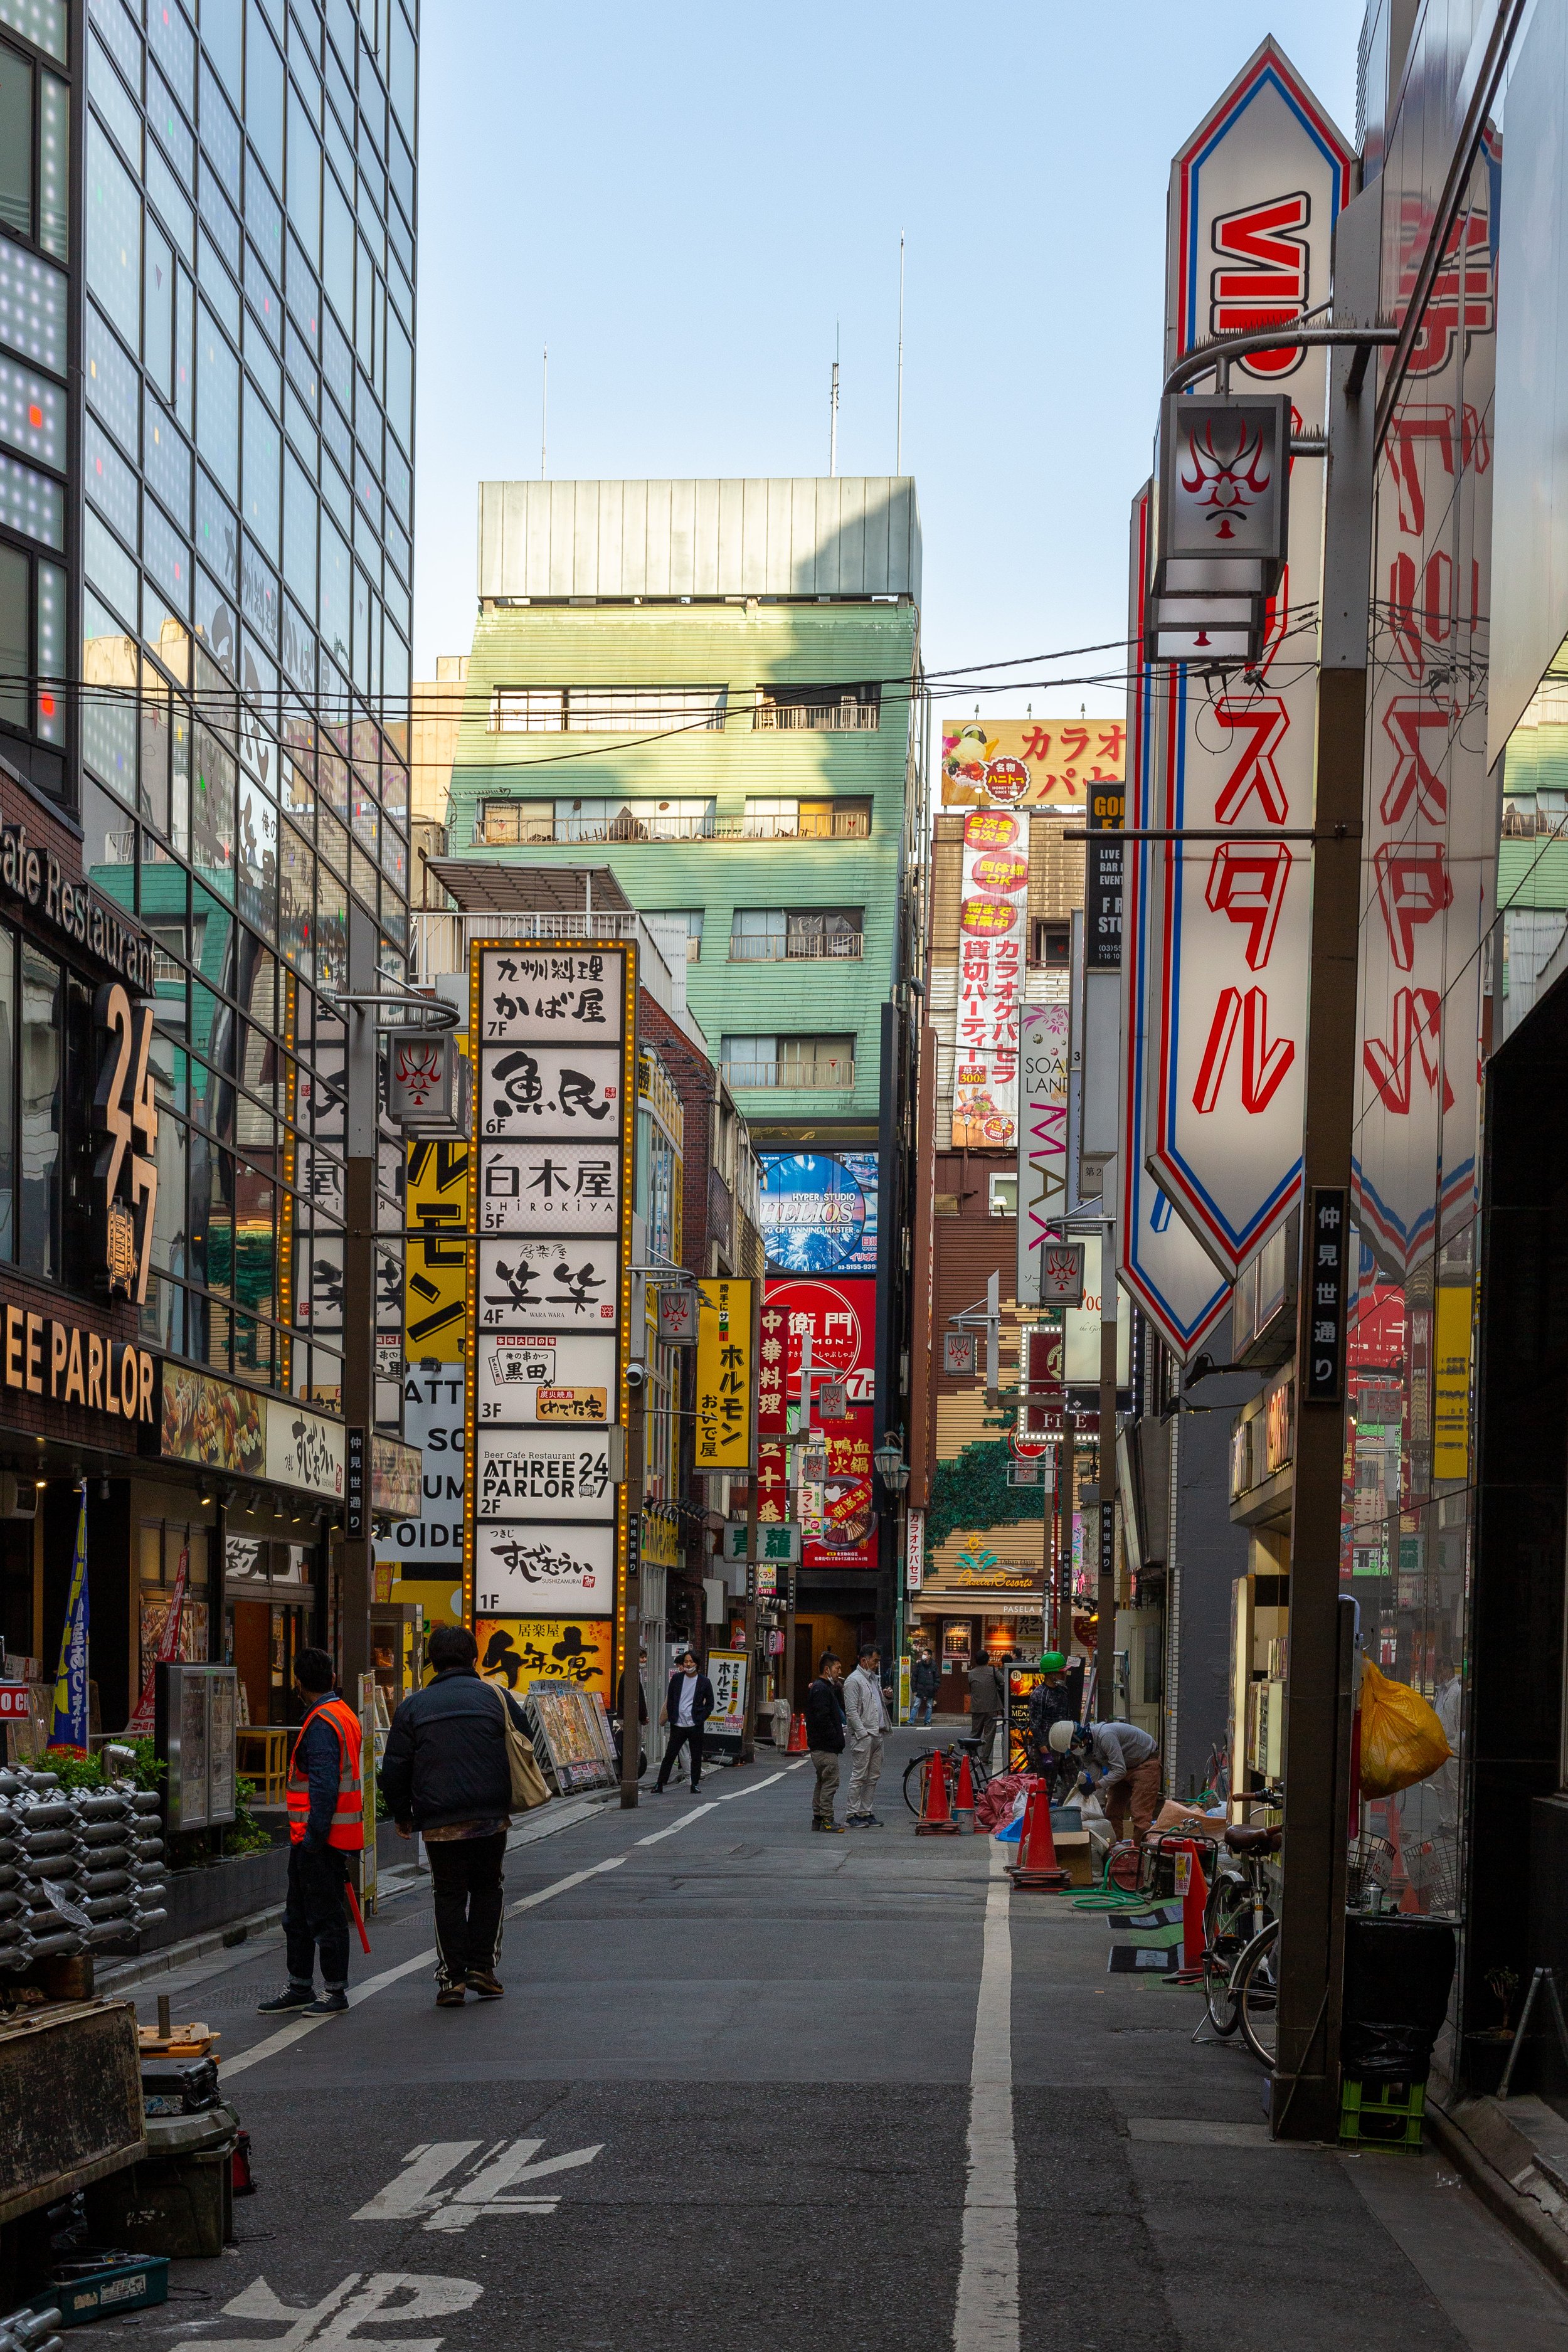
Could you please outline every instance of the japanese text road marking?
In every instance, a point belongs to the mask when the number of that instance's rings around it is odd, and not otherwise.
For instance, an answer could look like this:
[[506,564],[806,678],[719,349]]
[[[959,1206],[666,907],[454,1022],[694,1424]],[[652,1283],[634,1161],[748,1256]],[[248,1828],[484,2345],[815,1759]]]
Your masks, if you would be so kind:
[[226,2315],[284,2324],[284,2334],[254,2338],[202,2338],[221,2352],[329,2352],[352,2341],[360,2352],[438,2352],[443,2337],[380,2337],[358,2333],[373,2317],[393,2323],[447,2316],[470,2308],[483,2292],[478,2282],[429,2275],[389,2273],[369,2274],[351,2273],[313,2306],[285,2305],[260,2277],[223,2306]]
[[357,2221],[407,2221],[423,2215],[426,2231],[456,2232],[479,2218],[510,2214],[547,2215],[558,2209],[560,2196],[502,2196],[502,2190],[524,2189],[543,2178],[591,2163],[603,2147],[601,2143],[538,2160],[542,2140],[522,2137],[510,2144],[504,2138],[487,2148],[455,2185],[440,2186],[458,2167],[481,2148],[479,2140],[448,2141],[420,2145],[408,2152],[399,2175],[352,2217]]

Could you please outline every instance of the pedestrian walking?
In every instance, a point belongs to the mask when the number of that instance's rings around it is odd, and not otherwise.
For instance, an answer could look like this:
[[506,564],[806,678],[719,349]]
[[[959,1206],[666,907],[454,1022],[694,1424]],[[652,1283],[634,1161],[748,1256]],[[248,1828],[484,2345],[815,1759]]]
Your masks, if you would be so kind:
[[[363,1848],[363,1801],[361,1770],[363,1735],[358,1715],[336,1694],[333,1664],[326,1652],[310,1646],[299,1654],[294,1671],[294,1685],[307,1708],[289,1759],[285,1789],[290,1844],[283,1921],[289,1982],[284,1993],[258,2006],[262,2015],[298,2011],[321,2017],[348,2010],[349,1923],[345,1897],[349,1854]],[[323,1985],[320,1998],[314,1993],[314,1969],[319,1951]]]
[[910,1723],[930,1727],[939,1685],[938,1670],[933,1657],[928,1650],[921,1649],[916,1653],[911,1667],[910,1681],[911,1698]]
[[853,1759],[845,1825],[858,1828],[881,1825],[874,1813],[873,1801],[881,1767],[885,1735],[892,1727],[879,1673],[879,1653],[874,1646],[862,1647],[857,1667],[844,1683],[844,1704],[847,1729]]
[[426,1653],[436,1678],[403,1701],[392,1719],[380,1774],[383,1797],[401,1835],[418,1832],[425,1841],[432,1879],[437,1948],[437,2006],[463,2006],[468,1990],[484,2000],[502,1996],[498,1971],[504,1914],[503,1862],[511,1806],[507,1722],[526,1734],[528,1722],[521,1706],[496,1682],[488,1684],[479,1675],[475,1636],[462,1625],[443,1624],[430,1634]]
[[1152,1826],[1160,1801],[1162,1771],[1157,1742],[1139,1727],[1121,1721],[1100,1721],[1080,1728],[1061,1721],[1052,1726],[1048,1735],[1049,1747],[1059,1755],[1070,1750],[1082,1759],[1083,1777],[1093,1790],[1097,1789],[1116,1838],[1125,1837],[1128,1814],[1131,1810],[1133,1839],[1140,1843]]
[[996,1666],[986,1657],[971,1665],[968,1676],[972,1733],[978,1744],[978,1752],[982,1761],[989,1767],[996,1726],[1005,1706],[1005,1688]]
[[663,1793],[682,1746],[689,1748],[691,1792],[695,1795],[700,1788],[702,1760],[703,1727],[714,1706],[711,1681],[699,1671],[696,1654],[688,1648],[671,1677],[659,1721],[668,1728],[667,1745],[653,1793]]
[[815,1771],[812,1830],[843,1834],[843,1826],[835,1820],[835,1803],[846,1740],[846,1704],[842,1690],[843,1670],[837,1654],[828,1650],[820,1655],[818,1677],[807,1686],[804,1710],[809,1754]]

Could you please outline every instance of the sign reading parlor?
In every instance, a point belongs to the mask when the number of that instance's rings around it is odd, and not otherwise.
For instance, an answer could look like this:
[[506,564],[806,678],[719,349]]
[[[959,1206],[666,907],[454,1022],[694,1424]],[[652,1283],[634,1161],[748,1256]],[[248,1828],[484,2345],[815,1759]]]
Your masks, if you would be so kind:
[[479,1241],[469,1256],[466,1593],[469,1620],[483,1628],[487,1654],[528,1660],[538,1648],[531,1634],[542,1622],[606,1621],[583,1649],[601,1664],[606,1696],[626,1538],[618,1467],[624,1409],[634,1129],[636,951],[633,946],[521,942],[473,948],[470,1032],[475,1052],[473,1171]]

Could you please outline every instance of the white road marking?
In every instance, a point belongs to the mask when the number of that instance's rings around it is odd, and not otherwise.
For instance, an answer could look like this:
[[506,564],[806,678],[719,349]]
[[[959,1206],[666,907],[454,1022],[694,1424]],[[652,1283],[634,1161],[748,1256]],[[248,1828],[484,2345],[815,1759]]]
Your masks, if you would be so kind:
[[794,1763],[784,1768],[788,1772],[802,1769],[811,1760],[809,1755],[799,1759]]
[[757,1782],[747,1786],[721,1791],[715,1801],[726,1801],[754,1792],[782,1780],[784,1773],[782,1769]]
[[[302,2352],[307,2345],[318,2352],[331,2352],[353,2339],[361,2327],[373,2319],[392,2323],[448,2316],[471,2307],[484,2291],[479,2282],[422,2274],[379,2273],[367,2275],[351,2273],[313,2306],[286,2305],[260,2277],[222,2307],[226,2315],[284,2325],[285,2333],[268,2337],[208,2339],[226,2352]],[[438,2352],[442,2336],[358,2338],[363,2352]]]
[[602,2143],[539,2160],[542,2139],[523,2137],[510,2145],[504,2139],[494,2144],[469,2168],[467,2178],[448,2186],[438,2185],[481,2146],[476,2139],[423,2145],[409,2152],[401,2173],[352,2217],[357,2221],[405,2221],[423,2216],[425,2231],[453,2233],[487,2216],[519,2214],[545,2217],[558,2210],[560,2196],[504,2196],[500,2193],[592,2162],[604,2147]]
[[[224,2060],[222,2072],[225,2082],[267,2059],[280,2053],[331,2019],[301,2015],[247,2051]],[[349,1989],[348,1999],[351,2010],[386,1987],[435,1964],[438,1956],[434,1947]],[[627,1858],[624,1853],[565,1877],[509,1906],[509,1916],[514,1916],[544,1903],[597,1875],[622,1865]]]
[[953,2323],[953,2352],[1019,2352],[1016,2186],[1011,2062],[1011,1958],[1009,1916],[1010,1885],[1005,1876],[1005,1849],[993,1841],[971,2074],[971,2103],[961,2260]]
[[700,1804],[683,1816],[658,1831],[641,1838],[635,1842],[638,1846],[645,1846],[678,1833],[708,1812],[716,1809],[716,1801]]

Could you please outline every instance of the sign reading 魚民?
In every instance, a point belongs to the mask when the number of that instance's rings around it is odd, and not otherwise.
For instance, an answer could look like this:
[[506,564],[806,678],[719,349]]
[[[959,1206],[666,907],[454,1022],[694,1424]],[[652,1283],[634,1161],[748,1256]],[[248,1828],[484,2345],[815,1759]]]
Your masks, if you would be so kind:
[[628,1339],[636,1052],[636,947],[630,943],[489,941],[470,950],[470,1028],[474,1113],[470,1174],[478,1244],[469,1251],[467,1290],[465,1601],[469,1623],[484,1625],[487,1654],[523,1654],[522,1629],[545,1620],[601,1621],[584,1639],[619,1647],[627,1545],[620,1464]]

